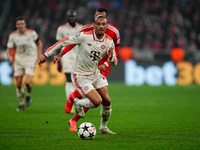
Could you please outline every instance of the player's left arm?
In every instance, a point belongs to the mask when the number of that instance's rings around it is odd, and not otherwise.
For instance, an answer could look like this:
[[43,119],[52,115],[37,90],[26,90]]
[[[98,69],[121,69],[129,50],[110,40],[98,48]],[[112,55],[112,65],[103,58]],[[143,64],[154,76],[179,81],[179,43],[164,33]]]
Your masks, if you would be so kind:
[[[101,64],[105,66],[104,68],[106,69],[106,68],[110,66],[109,60],[108,59],[103,63],[105,64]],[[116,58],[117,56],[118,55],[120,46],[119,45],[116,47],[115,48]]]
[[110,65],[112,66],[116,66],[118,62],[118,61],[115,51],[114,42],[111,47],[107,50],[108,60]]
[[[48,57],[52,55],[55,51],[61,49],[62,47],[66,47],[68,45],[75,45],[73,44],[77,45],[81,43],[81,42],[84,38],[84,36],[79,32],[73,36],[70,36],[63,39],[59,41],[47,49],[45,53],[43,55],[39,62],[39,66],[40,65],[45,62]],[[54,62],[56,62],[60,60],[61,58],[65,53],[62,50],[58,55],[54,57]]]
[[[116,56],[116,58],[119,52],[120,46],[120,35],[118,29],[117,31],[116,29],[115,34],[113,38],[113,41],[115,46],[115,50]],[[99,66],[99,67],[101,70],[101,72],[105,71],[106,68],[112,65],[110,64],[108,58],[104,63]]]
[[33,31],[31,35],[33,39],[37,46],[37,48],[38,58],[37,58],[39,62],[40,55],[42,54],[42,50],[43,44],[41,40],[39,38],[37,33],[35,32],[37,31]]
[[36,43],[37,43],[37,47],[38,55],[38,61],[41,54],[42,56],[42,50],[43,44],[41,40],[39,38]]

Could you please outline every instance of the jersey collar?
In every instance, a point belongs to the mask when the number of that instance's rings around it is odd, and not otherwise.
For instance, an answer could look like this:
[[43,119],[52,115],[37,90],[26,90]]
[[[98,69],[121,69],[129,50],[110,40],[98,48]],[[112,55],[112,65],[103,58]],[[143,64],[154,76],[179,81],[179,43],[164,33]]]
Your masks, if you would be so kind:
[[95,33],[95,30],[93,30],[92,34],[93,32],[93,39],[96,41],[103,42],[105,38],[105,33],[102,39],[98,39]]

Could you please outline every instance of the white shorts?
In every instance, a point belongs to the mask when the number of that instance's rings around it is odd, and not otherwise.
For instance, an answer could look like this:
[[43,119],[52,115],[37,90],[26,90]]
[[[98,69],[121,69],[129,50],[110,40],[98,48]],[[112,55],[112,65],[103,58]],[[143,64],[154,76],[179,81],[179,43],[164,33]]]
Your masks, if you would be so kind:
[[84,96],[88,93],[93,89],[97,89],[108,86],[108,84],[107,79],[99,72],[97,73],[89,76],[73,74],[72,72],[72,81],[75,86],[81,95]]
[[32,75],[33,76],[34,74],[36,61],[24,62],[16,62],[15,60],[14,67],[14,76],[23,76],[24,74],[28,75]]

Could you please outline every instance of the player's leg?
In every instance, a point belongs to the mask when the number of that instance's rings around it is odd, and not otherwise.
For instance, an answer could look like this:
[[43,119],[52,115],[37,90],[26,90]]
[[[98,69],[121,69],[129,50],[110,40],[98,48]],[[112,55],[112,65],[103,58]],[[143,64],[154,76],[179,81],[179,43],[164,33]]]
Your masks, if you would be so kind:
[[[79,93],[80,92],[76,89],[75,91],[70,94],[67,101],[65,105],[65,111],[66,113],[70,113],[71,110],[74,103],[75,102],[73,102],[75,98],[76,98],[80,99],[84,97]],[[70,131],[77,131],[76,125],[78,121],[81,117],[76,113],[73,118],[69,120]],[[85,113],[90,109],[88,108],[83,107],[84,113]]]
[[24,79],[26,90],[26,101],[25,105],[28,106],[31,104],[31,98],[32,84],[32,77],[34,76],[27,74],[23,77],[26,79]]
[[69,114],[71,112],[74,102],[73,102],[75,98],[76,98],[80,99],[84,97],[79,93],[77,89],[74,90],[74,91],[69,94],[68,99],[65,105],[65,112]]
[[[99,106],[102,102],[102,99],[98,92],[95,89],[91,89],[85,96],[86,98],[81,100],[75,99],[74,98],[75,107],[76,105],[77,114],[80,115],[78,116],[83,118],[85,115],[83,108],[83,107],[87,108],[91,109],[89,108],[94,108]],[[87,87],[89,87],[88,85]]]
[[108,93],[107,87],[102,87],[104,88],[97,89],[98,93],[101,95],[103,102],[102,100],[102,105],[100,113],[101,117],[101,121],[100,130],[99,128],[100,133],[105,134],[117,134],[108,129],[107,125],[109,118],[110,118],[112,109],[111,108],[111,100]]
[[73,118],[69,120],[70,130],[71,131],[77,131],[76,126],[77,122],[79,119],[84,117],[85,116],[85,112],[89,111],[88,110],[88,109],[98,107],[102,102],[102,100],[100,96],[96,90],[94,89],[93,88],[90,92],[85,95],[86,98],[87,96],[87,98],[80,100],[76,99],[74,100],[77,112],[77,113]]
[[25,79],[24,79],[26,90],[26,106],[29,106],[31,104],[31,100],[32,84],[32,78],[34,75],[36,60],[34,61],[26,62],[25,69]]
[[16,80],[17,87],[16,88],[16,94],[18,98],[19,102],[19,108],[18,106],[17,111],[21,111],[25,109],[24,93],[23,85],[22,80],[23,80],[24,68],[21,64],[15,61],[14,66],[14,76]]
[[[71,131],[77,131],[76,125],[78,121],[81,117],[76,113],[74,117],[73,118],[69,120],[70,130]],[[90,109],[88,108],[83,107],[84,113],[85,113]]]
[[[83,78],[79,77],[79,78],[76,77],[78,76],[74,74],[74,76],[72,73],[72,80],[78,91],[73,93],[77,93],[79,96],[83,97],[83,96],[88,94],[89,98],[94,99],[95,98],[90,97],[90,93],[89,95],[88,93],[93,90],[96,92],[94,92],[95,94],[93,95],[97,94],[96,98],[97,97],[99,97],[99,100],[101,104],[102,100],[101,98],[94,88],[91,83],[93,82],[91,80],[87,80]],[[80,107],[78,109],[82,111],[82,114],[80,115],[81,114],[80,113],[75,115],[72,119],[70,119],[69,123],[70,127],[70,131],[77,131],[76,126],[77,121],[80,119],[80,116],[82,117],[84,117],[85,113],[88,109],[88,108],[84,108],[83,106],[89,107],[89,108],[93,108],[94,106],[88,99],[88,98],[86,98],[82,100],[76,100],[76,106]],[[94,104],[97,105],[97,103]]]
[[95,78],[94,77],[96,76],[92,76],[91,79],[87,77],[79,75],[73,74],[72,75],[72,80],[77,89],[82,96],[86,97],[86,98],[82,100],[74,99],[74,102],[76,107],[77,113],[80,117],[84,117],[85,114],[83,110],[83,105],[86,108],[91,108],[98,107],[102,102],[101,96],[100,96],[98,92],[94,89],[93,84]]
[[[76,97],[77,98],[80,99],[84,97],[79,93],[77,89],[75,89],[75,91],[70,94],[68,98],[68,100],[65,105],[65,111],[66,113],[70,113],[71,109],[72,109],[73,101]],[[76,125],[78,121],[81,117],[76,113],[74,117],[71,119],[70,119],[69,123],[70,127],[70,131],[77,131],[76,126]],[[110,68],[106,68],[106,70],[100,74],[104,75],[107,79],[107,77],[109,73]],[[83,107],[84,113],[85,113],[90,109],[88,108]],[[103,119],[102,122],[104,122]]]
[[94,86],[96,90],[97,90],[100,95],[102,99],[102,106],[100,114],[101,114],[101,121],[100,130],[99,128],[100,132],[100,133],[111,134],[117,134],[113,132],[108,129],[107,124],[111,114],[112,109],[111,108],[111,100],[109,96],[107,87],[108,85],[107,78],[106,80],[105,76],[101,75],[98,79],[98,80],[95,81]]
[[17,111],[21,111],[25,109],[24,95],[24,91],[22,83],[23,76],[17,76],[15,77],[17,86],[16,91],[17,96],[19,101],[19,106],[17,110]]
[[[66,113],[74,113],[75,111],[76,110],[72,109],[73,105],[73,101],[69,101],[68,103],[68,98],[69,100],[73,97],[69,94],[72,93],[75,89],[75,88],[72,82],[71,77],[71,73],[65,73],[66,79],[67,80],[65,86],[65,91],[67,99],[67,101],[65,105],[65,109]],[[68,108],[69,106],[69,110]]]
[[70,93],[72,93],[75,89],[75,88],[72,82],[71,77],[71,73],[65,73],[66,79],[67,81],[65,87],[66,96],[68,97]]

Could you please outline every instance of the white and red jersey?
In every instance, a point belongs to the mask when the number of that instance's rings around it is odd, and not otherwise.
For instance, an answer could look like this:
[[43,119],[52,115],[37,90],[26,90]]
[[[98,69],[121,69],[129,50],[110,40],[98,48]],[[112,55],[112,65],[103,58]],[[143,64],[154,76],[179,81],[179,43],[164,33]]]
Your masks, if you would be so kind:
[[[114,50],[114,44],[112,38],[106,34],[103,35],[105,36],[101,39],[98,39],[95,34],[95,31],[93,30],[89,31],[83,32],[79,32],[73,36],[68,37],[63,39],[59,41],[55,44],[46,50],[45,55],[48,57],[53,54],[56,50],[60,49],[63,47],[70,45],[78,45],[78,51],[77,56],[75,62],[73,66],[73,73],[79,75],[91,75],[98,71],[98,67],[97,66],[99,62],[105,55],[109,48],[110,50],[111,46]],[[112,62],[114,66],[115,64],[116,66],[116,62]],[[116,56],[115,52],[114,55],[115,56]]]
[[[73,35],[77,33],[83,26],[82,24],[76,23],[75,27],[73,27],[68,23],[66,23],[62,25],[57,29],[56,37],[56,41],[57,39],[58,41],[66,37],[72,36]],[[68,73],[70,73],[72,70],[72,65],[74,62],[76,58],[77,50],[78,52],[78,48],[79,47],[75,46],[72,51],[69,51],[68,54],[63,56],[61,60],[62,64],[63,72]]]
[[59,27],[57,30],[56,36],[56,40],[58,40],[58,41],[66,37],[72,36],[73,35],[77,33],[83,26],[82,24],[76,23],[75,27],[73,27],[68,23],[66,23],[60,26]]
[[[118,29],[114,26],[108,23],[108,28],[107,26],[106,34],[111,37],[114,43],[115,47],[115,52],[117,56],[119,52],[120,40],[120,35]],[[102,74],[107,78],[108,75],[111,68],[111,64],[110,66],[108,59],[107,61],[107,55],[105,55],[99,63],[98,65],[100,65],[104,63],[106,63],[108,66]],[[94,30],[94,26],[93,28],[94,23],[90,23],[82,27],[83,28],[79,31],[84,32]],[[64,52],[69,51],[70,48],[71,50],[72,46],[68,46],[64,48],[63,51]]]
[[[118,29],[114,26],[108,23],[108,28],[107,26],[106,34],[112,38],[116,48],[118,46],[120,45],[120,35]],[[89,31],[94,29],[94,23],[90,23],[86,25],[81,28],[80,32]],[[115,53],[118,54],[118,51]]]
[[15,61],[27,62],[28,61],[35,61],[37,58],[38,53],[37,50],[37,45],[36,43],[38,39],[38,35],[35,31],[30,29],[26,29],[25,33],[24,34],[20,34],[17,30],[11,33],[8,40],[7,47],[10,48],[15,48],[16,50]]

